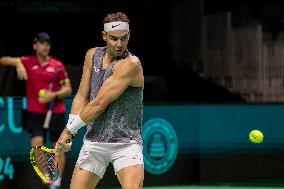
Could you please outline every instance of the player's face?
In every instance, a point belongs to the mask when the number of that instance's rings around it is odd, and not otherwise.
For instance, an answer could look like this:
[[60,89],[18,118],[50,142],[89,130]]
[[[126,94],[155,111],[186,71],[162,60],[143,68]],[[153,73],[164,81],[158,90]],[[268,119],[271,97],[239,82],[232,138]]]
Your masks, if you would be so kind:
[[33,47],[36,52],[36,54],[40,55],[41,56],[48,56],[48,55],[50,51],[51,46],[49,42],[43,42],[37,41],[39,42],[34,43]]
[[130,36],[130,32],[128,31],[115,31],[111,32],[103,32],[103,39],[106,41],[108,50],[109,51],[111,55],[115,57],[120,56],[123,54],[127,47]]

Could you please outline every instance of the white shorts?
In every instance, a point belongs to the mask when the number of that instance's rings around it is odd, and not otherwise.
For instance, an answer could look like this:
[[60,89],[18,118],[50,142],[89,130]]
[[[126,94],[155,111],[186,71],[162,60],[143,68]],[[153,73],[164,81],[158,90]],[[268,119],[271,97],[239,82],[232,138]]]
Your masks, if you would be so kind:
[[76,167],[77,166],[82,169],[93,173],[102,178],[105,172],[107,167],[110,162],[113,164],[114,168],[115,174],[121,169],[132,165],[136,165],[140,164],[144,165],[142,151],[142,145],[136,142],[130,143],[106,143],[90,142],[85,140],[76,163]]

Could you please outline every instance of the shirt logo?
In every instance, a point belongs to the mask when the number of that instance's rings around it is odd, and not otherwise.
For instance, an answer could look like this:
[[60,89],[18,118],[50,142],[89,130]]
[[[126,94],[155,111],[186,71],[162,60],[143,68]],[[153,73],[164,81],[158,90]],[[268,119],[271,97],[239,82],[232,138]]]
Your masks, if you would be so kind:
[[33,67],[32,65],[32,70],[35,70],[39,68],[39,66],[38,65],[34,65]]
[[95,67],[97,66],[94,66],[94,68],[95,72],[99,72],[101,70]]
[[114,28],[120,25],[121,24],[116,24],[118,25],[112,25],[112,28]]
[[52,67],[47,67],[46,70],[48,72],[53,72],[51,73],[55,72],[55,69]]
[[67,124],[69,125],[72,124],[75,119],[75,117],[72,117],[74,118],[70,121],[71,122]]

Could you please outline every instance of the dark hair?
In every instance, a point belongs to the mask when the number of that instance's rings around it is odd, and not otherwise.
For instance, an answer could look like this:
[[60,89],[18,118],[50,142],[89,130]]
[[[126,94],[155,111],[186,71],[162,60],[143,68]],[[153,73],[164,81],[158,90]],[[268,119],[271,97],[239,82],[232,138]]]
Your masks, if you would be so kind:
[[117,13],[112,13],[106,14],[108,15],[104,18],[103,23],[103,24],[111,22],[120,21],[129,23],[130,21],[126,14],[122,12],[115,12]]
[[44,32],[39,32],[41,33],[38,33],[34,39],[34,43],[39,42],[37,41],[42,42],[49,42],[50,44],[50,37],[48,33]]

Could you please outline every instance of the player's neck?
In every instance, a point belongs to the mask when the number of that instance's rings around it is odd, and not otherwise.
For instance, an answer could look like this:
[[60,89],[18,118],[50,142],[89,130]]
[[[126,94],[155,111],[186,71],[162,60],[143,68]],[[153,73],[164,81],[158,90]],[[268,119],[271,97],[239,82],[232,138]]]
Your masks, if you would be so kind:
[[108,50],[107,48],[105,55],[104,56],[105,61],[109,62],[110,63],[114,61],[117,57],[117,56],[112,55]]
[[108,50],[106,50],[106,52],[103,57],[103,68],[106,69],[117,57],[116,56],[112,56]]
[[47,56],[37,55],[38,60],[41,65],[43,65],[47,63],[49,59],[49,56]]

